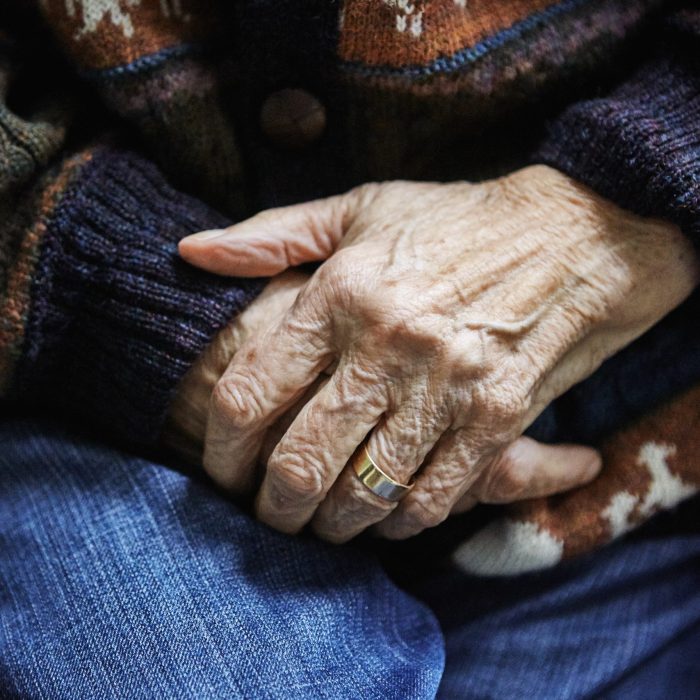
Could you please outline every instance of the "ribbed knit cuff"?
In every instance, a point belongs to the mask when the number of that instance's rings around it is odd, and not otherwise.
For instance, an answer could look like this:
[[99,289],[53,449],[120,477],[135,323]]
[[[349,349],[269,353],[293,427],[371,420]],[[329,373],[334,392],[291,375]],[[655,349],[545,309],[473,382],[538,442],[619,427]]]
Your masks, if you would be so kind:
[[551,126],[548,137],[532,160],[554,166],[619,205],[640,215],[658,217],[676,224],[700,247],[700,65],[693,66],[668,58],[651,64],[642,70],[610,97],[582,102],[572,106]]
[[217,277],[192,268],[178,257],[177,242],[188,233],[229,225],[229,221],[200,202],[172,189],[154,166],[132,153],[99,149],[73,180],[49,219],[31,291],[32,304],[26,329],[23,353],[15,375],[14,392],[21,399],[72,411],[132,442],[142,444],[156,442],[177,383],[215,333],[244,308],[263,288],[265,280],[245,280]]

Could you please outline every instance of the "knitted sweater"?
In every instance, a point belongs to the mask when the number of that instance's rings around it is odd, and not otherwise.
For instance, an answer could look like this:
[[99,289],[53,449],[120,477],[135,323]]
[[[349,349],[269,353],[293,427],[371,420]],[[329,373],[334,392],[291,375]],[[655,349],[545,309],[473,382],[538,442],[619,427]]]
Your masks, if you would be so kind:
[[[700,243],[700,10],[661,0],[344,0],[215,3],[208,0],[7,0],[0,13],[0,390],[5,398],[75,414],[135,444],[156,443],[176,384],[212,336],[261,290],[265,280],[219,279],[185,265],[177,256],[176,241],[194,231],[222,226],[264,208],[332,194],[371,179],[472,179],[499,174],[533,161],[549,163],[632,211],[673,221]],[[692,300],[550,407],[530,430],[541,439],[578,439],[597,442],[700,380],[700,337]],[[302,88],[316,97],[325,111],[324,129],[312,142],[293,150],[281,146],[260,128],[260,110],[268,95],[286,88]]]

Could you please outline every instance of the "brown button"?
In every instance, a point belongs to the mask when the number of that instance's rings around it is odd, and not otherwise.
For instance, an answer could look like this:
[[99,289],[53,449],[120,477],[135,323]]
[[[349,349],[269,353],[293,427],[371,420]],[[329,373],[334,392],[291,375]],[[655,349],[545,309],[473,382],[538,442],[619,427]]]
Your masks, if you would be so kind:
[[326,112],[324,106],[312,95],[304,90],[298,89],[283,89],[270,95],[263,103],[260,116],[260,125],[263,132],[275,145],[290,149],[301,148],[314,142],[320,137],[326,127]]

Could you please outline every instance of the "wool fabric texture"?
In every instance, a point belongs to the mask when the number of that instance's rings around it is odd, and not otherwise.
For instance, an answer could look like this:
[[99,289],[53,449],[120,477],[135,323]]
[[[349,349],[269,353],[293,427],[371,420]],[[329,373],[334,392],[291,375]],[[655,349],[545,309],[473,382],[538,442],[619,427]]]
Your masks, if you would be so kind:
[[[0,11],[0,391],[7,399],[78,416],[125,442],[156,446],[171,398],[185,372],[210,339],[262,289],[265,280],[219,279],[188,267],[176,256],[177,239],[194,231],[224,226],[266,208],[334,194],[366,181],[381,179],[476,179],[501,174],[530,162],[546,162],[637,214],[668,219],[700,245],[700,13],[692,3],[612,0],[415,0],[329,0],[219,3],[209,0],[9,0]],[[698,490],[700,473],[692,458],[699,418],[700,346],[696,296],[548,408],[529,431],[543,440],[582,440],[604,446],[605,465],[602,479],[561,499],[544,499],[517,507],[458,554],[463,567],[496,574],[541,567],[602,544]],[[267,97],[285,89],[304,89],[325,108],[325,125],[316,139],[297,150],[271,143],[260,126],[260,110]]]

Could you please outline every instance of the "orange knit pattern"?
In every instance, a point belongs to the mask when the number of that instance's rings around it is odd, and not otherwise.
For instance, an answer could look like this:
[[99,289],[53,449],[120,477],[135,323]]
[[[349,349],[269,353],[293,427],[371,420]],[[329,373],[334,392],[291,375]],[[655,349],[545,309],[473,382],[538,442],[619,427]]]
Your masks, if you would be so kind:
[[395,67],[405,65],[424,64],[442,56],[450,56],[466,46],[472,46],[487,37],[555,3],[548,0],[347,0],[344,7],[339,47],[339,56],[346,61],[360,61],[368,65],[385,65]]
[[202,39],[211,33],[217,15],[213,0],[45,0],[41,4],[43,14],[55,34],[78,65],[85,69],[99,69],[123,65],[166,48]]

